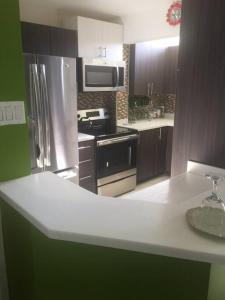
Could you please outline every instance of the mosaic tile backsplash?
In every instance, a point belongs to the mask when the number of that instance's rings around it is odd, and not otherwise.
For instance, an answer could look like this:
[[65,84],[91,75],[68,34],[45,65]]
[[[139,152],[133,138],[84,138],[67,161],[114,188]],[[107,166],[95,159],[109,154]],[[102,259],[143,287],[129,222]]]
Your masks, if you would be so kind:
[[[92,92],[78,93],[78,110],[87,109],[93,109],[103,107],[108,109],[110,114],[112,118],[112,122],[116,124],[116,120],[124,119],[128,118],[128,109],[129,87],[129,63],[130,45],[124,44],[123,59],[126,63],[125,86],[125,92]],[[161,106],[165,106],[165,113],[175,113],[176,94],[154,94],[152,101],[154,107]]]
[[128,118],[128,106],[129,88],[129,61],[130,49],[130,45],[126,44],[124,44],[123,51],[123,60],[125,61],[126,65],[125,84],[125,92],[117,92],[116,97],[116,102],[117,116],[117,120],[124,119]]
[[111,116],[112,122],[116,124],[116,93],[114,92],[86,92],[84,93],[78,93],[78,110],[89,109],[103,108],[107,108]]

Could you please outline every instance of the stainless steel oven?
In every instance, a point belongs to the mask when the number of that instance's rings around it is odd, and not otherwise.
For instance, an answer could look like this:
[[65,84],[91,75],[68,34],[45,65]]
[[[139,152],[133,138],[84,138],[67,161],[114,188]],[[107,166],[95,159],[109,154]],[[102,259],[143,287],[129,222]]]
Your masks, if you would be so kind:
[[94,91],[125,91],[125,61],[111,61],[104,59],[100,59],[78,58],[78,76],[79,90],[83,92]]
[[138,135],[138,131],[131,129],[118,126],[115,126],[110,117],[108,110],[104,108],[100,108],[98,109],[82,110],[78,111],[78,126],[79,132],[90,134],[95,136],[96,146],[96,173],[98,194],[106,196],[117,196],[132,190],[136,188],[136,160]]
[[131,134],[124,136],[118,137],[102,140],[97,141],[97,180],[98,194],[108,196],[116,196],[135,189],[136,185],[136,160],[137,144],[138,134]]

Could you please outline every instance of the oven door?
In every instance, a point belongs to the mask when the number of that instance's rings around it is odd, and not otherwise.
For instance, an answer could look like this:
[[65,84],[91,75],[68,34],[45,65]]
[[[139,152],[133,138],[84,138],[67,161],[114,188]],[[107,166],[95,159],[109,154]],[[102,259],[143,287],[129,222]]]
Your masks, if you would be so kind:
[[119,173],[136,168],[136,163],[137,141],[138,135],[134,134],[133,135],[120,137],[107,140],[99,141],[97,143],[97,177],[98,179],[110,176]]

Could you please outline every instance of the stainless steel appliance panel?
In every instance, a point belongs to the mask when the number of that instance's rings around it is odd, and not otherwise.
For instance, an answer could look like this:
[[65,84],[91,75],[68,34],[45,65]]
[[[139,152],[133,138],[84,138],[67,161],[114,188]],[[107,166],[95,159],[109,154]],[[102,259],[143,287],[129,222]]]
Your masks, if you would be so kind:
[[136,185],[136,175],[135,175],[111,183],[98,187],[98,195],[113,197],[118,196],[135,189]]
[[76,59],[50,56],[43,56],[39,55],[37,59],[39,70],[41,86],[41,96],[45,109],[44,108],[45,130],[44,134],[46,150],[45,159],[46,170],[54,171],[77,167],[79,162],[78,157],[77,119],[76,108],[77,104],[76,79]]
[[31,167],[33,173],[37,173],[43,171],[44,167],[44,149],[43,151],[44,144],[42,128],[42,122],[41,118],[42,112],[42,107],[40,97],[40,85],[38,73],[38,67],[35,55],[29,54],[24,54],[25,66],[25,73],[26,91],[28,110],[28,115],[29,137],[30,145]]
[[125,61],[112,61],[105,59],[99,59],[79,58],[79,74],[80,88],[83,92],[98,91],[125,91]]
[[97,182],[98,187],[103,186],[101,185],[105,185],[112,182],[118,181],[127,177],[129,177],[135,175],[136,175],[137,171],[137,169],[135,168],[133,169],[132,169],[117,173],[103,178],[98,179]]
[[26,80],[28,104],[28,113],[29,123],[32,172],[35,173],[45,170],[49,170],[54,172],[63,170],[76,168],[79,162],[78,157],[78,140],[77,117],[76,109],[77,104],[76,83],[76,60],[69,58],[25,54],[25,62]]

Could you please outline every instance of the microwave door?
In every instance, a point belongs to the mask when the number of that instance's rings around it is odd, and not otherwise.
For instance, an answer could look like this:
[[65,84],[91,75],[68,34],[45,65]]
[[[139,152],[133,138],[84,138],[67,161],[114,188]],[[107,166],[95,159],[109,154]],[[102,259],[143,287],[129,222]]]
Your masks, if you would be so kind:
[[83,87],[84,91],[113,91],[116,89],[118,76],[117,75],[117,68],[113,66],[109,66],[89,65],[85,65],[85,68],[84,73],[85,71],[84,85]]

